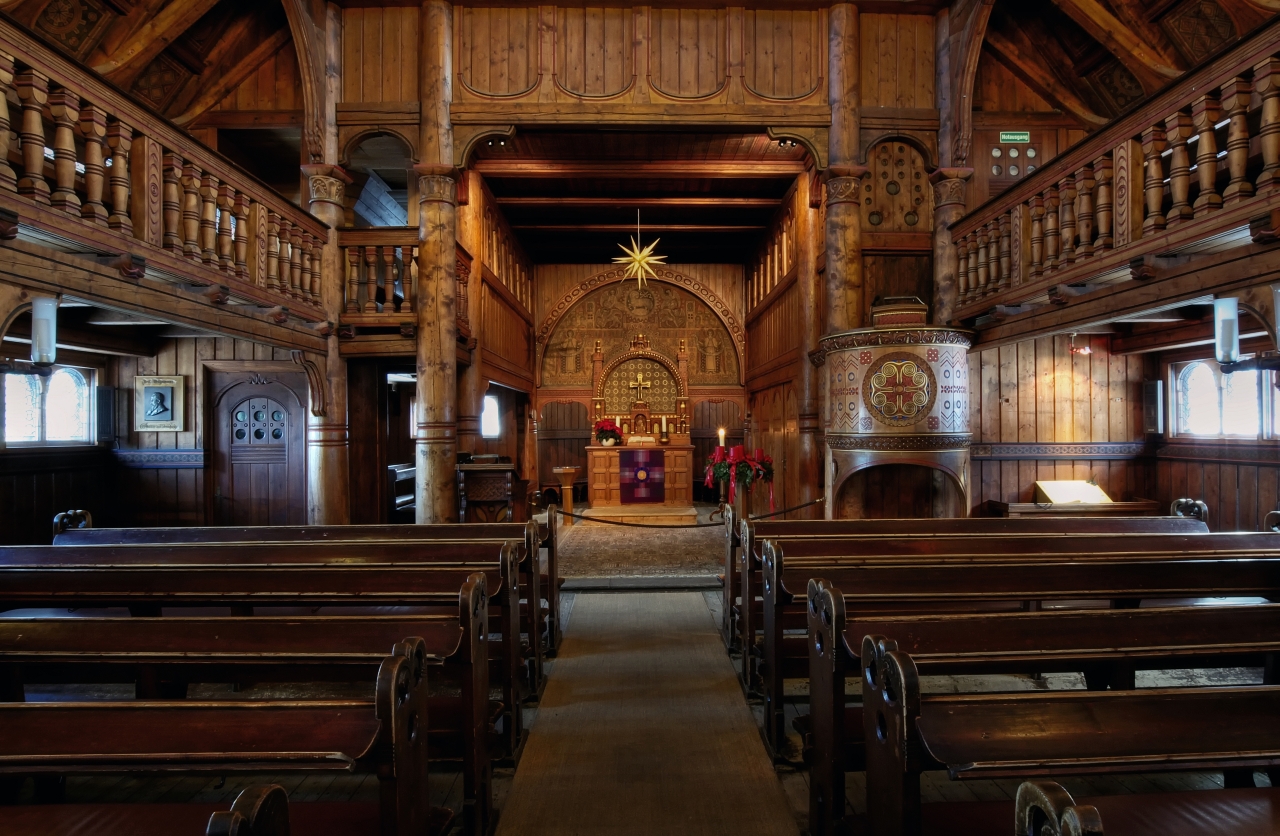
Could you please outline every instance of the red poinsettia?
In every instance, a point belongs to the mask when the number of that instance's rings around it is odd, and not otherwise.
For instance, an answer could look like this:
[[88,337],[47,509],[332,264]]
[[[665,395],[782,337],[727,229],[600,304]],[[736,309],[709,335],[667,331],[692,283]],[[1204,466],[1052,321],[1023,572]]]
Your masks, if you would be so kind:
[[593,429],[597,441],[602,442],[608,439],[612,439],[615,441],[621,441],[621,433],[619,428],[613,420],[609,419],[603,419],[596,422]]

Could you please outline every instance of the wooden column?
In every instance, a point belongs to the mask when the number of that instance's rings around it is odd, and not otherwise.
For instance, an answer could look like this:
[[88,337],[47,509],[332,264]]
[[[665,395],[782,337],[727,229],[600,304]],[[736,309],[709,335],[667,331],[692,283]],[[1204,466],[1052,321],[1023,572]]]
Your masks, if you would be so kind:
[[482,192],[480,176],[474,172],[467,172],[462,179],[462,190],[466,197],[466,205],[459,207],[457,215],[457,240],[473,257],[473,269],[463,284],[468,285],[465,301],[457,300],[459,307],[470,324],[472,335],[471,341],[472,363],[458,375],[458,450],[466,452],[475,452],[480,439],[480,419],[487,382],[481,377],[479,344],[484,335],[480,327],[483,276],[479,256],[483,251]]
[[[818,236],[824,234],[818,225],[813,199],[821,197],[812,193],[817,184],[807,171],[798,178],[796,205],[799,209],[796,220],[797,264],[797,283],[800,300],[803,333],[802,340],[803,355],[801,361],[798,390],[799,408],[798,422],[799,494],[795,505],[821,497],[823,480],[820,413],[821,407],[821,371],[808,360],[809,353],[817,349],[823,330],[823,290],[818,278],[816,266]],[[798,512],[795,516],[804,519],[819,519],[823,509],[816,505]]]
[[974,172],[971,168],[940,168],[931,175],[935,196],[933,247],[934,259],[933,323],[944,328],[953,316],[959,297],[959,256],[949,228],[965,214],[966,182]]
[[857,8],[849,3],[837,3],[831,7],[829,14],[829,63],[831,118],[827,190],[826,247],[826,283],[827,297],[825,333],[833,333],[862,326],[864,304],[863,269],[861,248],[860,197],[862,182],[868,171],[857,164],[860,149],[859,128],[859,41]]
[[424,0],[421,12],[421,48],[419,164],[414,167],[417,177],[419,201],[419,243],[416,312],[416,523],[425,524],[457,521],[456,459],[457,447],[456,315],[455,302],[456,248],[456,172],[453,166],[453,137],[449,113],[452,73],[452,5],[440,0]]
[[[326,392],[312,393],[312,408],[308,410],[306,438],[308,490],[307,495],[308,523],[314,525],[344,525],[350,523],[350,491],[347,374],[346,361],[340,355],[336,330],[328,336],[323,378]],[[309,188],[309,211],[332,229],[327,244],[317,248],[319,266],[315,273],[318,279],[320,300],[328,320],[337,323],[343,308],[345,268],[343,256],[335,230],[344,225],[343,210],[345,187],[353,181],[339,166],[318,164],[302,166]]]

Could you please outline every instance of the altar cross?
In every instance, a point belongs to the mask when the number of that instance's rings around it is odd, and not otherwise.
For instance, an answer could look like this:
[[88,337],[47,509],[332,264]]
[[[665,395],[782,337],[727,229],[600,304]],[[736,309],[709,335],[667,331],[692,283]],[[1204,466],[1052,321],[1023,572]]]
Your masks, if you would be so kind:
[[651,388],[651,383],[644,381],[642,372],[637,372],[637,376],[636,381],[629,384],[630,389],[636,390],[636,402],[643,402],[644,390]]

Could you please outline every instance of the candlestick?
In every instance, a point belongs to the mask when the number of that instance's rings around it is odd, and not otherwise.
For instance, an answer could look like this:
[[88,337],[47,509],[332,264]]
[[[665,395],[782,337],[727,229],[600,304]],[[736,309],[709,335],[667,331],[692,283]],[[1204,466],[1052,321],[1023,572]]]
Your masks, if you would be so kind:
[[725,440],[726,432],[723,427],[718,429],[719,443],[720,448],[725,446]]

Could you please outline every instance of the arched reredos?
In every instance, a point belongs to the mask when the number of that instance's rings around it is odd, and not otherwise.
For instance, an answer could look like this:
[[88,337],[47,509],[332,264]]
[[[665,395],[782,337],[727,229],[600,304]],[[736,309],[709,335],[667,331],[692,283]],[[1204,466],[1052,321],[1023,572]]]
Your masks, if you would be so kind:
[[[746,367],[745,346],[745,329],[723,299],[701,281],[667,269],[659,269],[657,278],[648,280],[667,283],[690,292],[707,305],[723,323],[733,342],[739,370],[739,383],[743,382]],[[536,342],[538,351],[537,368],[541,369],[543,352],[551,335],[569,310],[589,293],[607,285],[621,282],[625,273],[624,268],[617,268],[591,276],[564,294],[541,324],[536,334]]]
[[645,359],[654,361],[666,368],[676,382],[679,398],[688,398],[688,392],[686,382],[681,378],[677,364],[666,357],[656,352],[641,350],[633,350],[624,353],[611,361],[604,368],[594,394],[596,398],[604,398],[604,387],[611,374],[622,364],[630,360],[639,359]]

